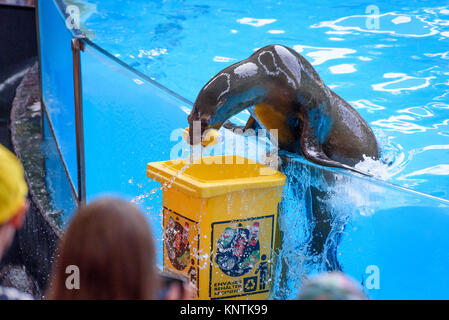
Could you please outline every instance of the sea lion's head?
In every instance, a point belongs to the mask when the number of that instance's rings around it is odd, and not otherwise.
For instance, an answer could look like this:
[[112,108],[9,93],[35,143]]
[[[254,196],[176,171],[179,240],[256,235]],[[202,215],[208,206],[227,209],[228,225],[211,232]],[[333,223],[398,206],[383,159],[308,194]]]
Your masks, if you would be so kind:
[[[202,89],[198,95],[191,112],[188,118],[189,126],[190,143],[192,144],[200,142],[204,132],[209,129],[220,129],[223,123],[234,115],[259,102],[264,96],[266,91],[260,86],[248,81],[238,81],[238,79],[232,78],[232,71],[225,73],[225,69],[207,83]],[[193,138],[197,134],[201,136]]]
[[[229,90],[230,92],[230,76],[226,73],[220,73],[208,82],[202,89],[198,95],[188,119],[189,125],[190,143],[193,144],[201,141],[201,137],[206,130],[211,129],[219,129],[228,116],[228,110],[225,110],[227,105]],[[198,134],[201,136],[194,139],[194,135]]]

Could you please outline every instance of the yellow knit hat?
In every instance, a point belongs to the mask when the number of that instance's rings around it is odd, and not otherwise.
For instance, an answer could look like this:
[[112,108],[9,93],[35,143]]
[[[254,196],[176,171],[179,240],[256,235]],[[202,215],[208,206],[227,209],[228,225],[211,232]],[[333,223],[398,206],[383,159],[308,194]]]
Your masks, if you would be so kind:
[[19,210],[25,202],[28,191],[27,185],[24,179],[24,175],[23,168],[20,162],[14,154],[0,144],[0,225],[10,220]]

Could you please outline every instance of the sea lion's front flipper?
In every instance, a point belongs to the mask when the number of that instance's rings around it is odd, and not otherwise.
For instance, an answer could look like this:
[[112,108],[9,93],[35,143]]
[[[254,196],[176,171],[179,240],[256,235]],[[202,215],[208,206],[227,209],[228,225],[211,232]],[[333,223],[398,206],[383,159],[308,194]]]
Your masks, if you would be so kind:
[[353,171],[366,176],[372,176],[371,174],[361,171],[355,168],[331,159],[324,152],[320,143],[318,143],[318,139],[305,130],[301,136],[301,150],[304,157],[308,160],[315,163],[320,165],[341,168]]
[[245,126],[239,126],[229,120],[226,121],[223,125],[224,128],[232,131],[237,134],[245,134],[247,130],[251,130],[250,129],[254,130],[258,129],[259,126],[258,126],[256,121],[251,115]]
[[224,128],[232,131],[238,134],[242,134],[245,128],[244,126],[239,126],[232,122],[233,121],[228,120],[224,122],[223,125]]
[[244,131],[251,129],[255,130],[256,129],[260,126],[257,125],[257,123],[256,119],[252,116],[250,116],[244,128]]

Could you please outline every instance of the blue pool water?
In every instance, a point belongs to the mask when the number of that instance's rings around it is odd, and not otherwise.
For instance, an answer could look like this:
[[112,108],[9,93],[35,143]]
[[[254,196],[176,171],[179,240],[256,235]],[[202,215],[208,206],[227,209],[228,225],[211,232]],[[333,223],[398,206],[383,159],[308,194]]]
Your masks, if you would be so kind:
[[383,150],[383,157],[390,166],[369,162],[359,165],[386,181],[449,200],[449,67],[449,5],[443,6],[441,1],[376,1],[379,12],[378,30],[366,11],[371,1],[259,1],[183,1],[89,1],[82,14],[84,25],[93,41],[123,61],[193,102],[198,92],[207,81],[223,68],[247,57],[256,49],[268,44],[277,43],[291,47],[303,55],[312,63],[327,85],[355,107],[373,128]]
[[[250,55],[255,49],[270,43],[280,43],[294,48],[312,62],[326,84],[351,103],[372,126],[384,152],[383,157],[391,166],[368,160],[359,165],[387,182],[449,200],[448,187],[449,84],[448,57],[449,6],[442,7],[437,1],[377,3],[380,12],[379,29],[367,29],[365,9],[370,2],[292,1],[226,1],[126,1],[62,0],[80,5],[84,30],[95,43],[126,63],[191,101],[204,84],[221,69]],[[314,166],[298,156],[286,171],[288,178],[279,223],[284,238],[274,278],[273,299],[294,299],[303,278],[325,269],[327,252],[320,256],[308,254],[309,237],[315,222],[310,216],[308,189],[312,187],[323,191],[332,217],[332,231],[325,248],[333,248],[344,271],[364,284],[370,283],[370,265],[380,269],[380,287],[364,286],[370,297],[384,299],[427,298],[448,298],[449,236],[449,202],[341,171]],[[86,185],[89,202],[102,193],[114,191],[137,202],[145,211],[155,233],[157,247],[161,248],[161,192],[151,192],[160,185],[145,177],[146,162],[168,160],[183,128],[187,125],[188,102],[169,95],[87,45],[81,56],[83,84],[84,126],[86,161]],[[45,99],[47,109],[55,119],[64,112],[65,102],[59,98],[51,79],[57,68],[64,55],[52,50],[43,67],[51,70],[43,80],[50,93]],[[71,117],[68,122],[52,121],[56,132],[67,133]],[[60,148],[74,151],[72,141],[60,141]],[[49,24],[46,34],[56,33],[56,27]],[[55,82],[58,86],[71,80],[67,74],[68,80]],[[173,140],[170,135],[178,130]]]

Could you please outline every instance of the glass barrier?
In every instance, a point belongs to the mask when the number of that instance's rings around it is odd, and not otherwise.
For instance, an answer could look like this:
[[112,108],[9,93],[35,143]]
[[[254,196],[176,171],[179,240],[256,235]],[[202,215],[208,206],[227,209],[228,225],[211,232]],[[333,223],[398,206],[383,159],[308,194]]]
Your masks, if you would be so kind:
[[56,140],[57,147],[61,152],[63,165],[67,170],[70,182],[76,193],[78,184],[77,169],[75,115],[73,80],[73,62],[71,45],[72,33],[66,28],[65,21],[56,3],[52,0],[38,0],[39,16],[39,28],[42,87],[42,99],[45,105],[44,109],[47,114],[52,126]]
[[159,211],[162,203],[159,192],[153,194],[153,189],[159,188],[159,184],[146,178],[146,166],[148,162],[166,160],[170,155],[170,148],[180,141],[170,141],[171,131],[187,126],[185,109],[186,103],[175,98],[141,77],[131,72],[115,61],[110,60],[94,47],[87,45],[81,56],[84,126],[86,186],[87,203],[103,194],[115,194],[134,201],[146,212],[157,238],[162,239],[159,233],[160,228]]
[[[282,248],[279,253],[274,282],[273,299],[295,299],[301,280],[308,276],[331,269],[340,269],[362,283],[369,297],[377,299],[410,298],[447,298],[446,289],[449,283],[445,274],[445,266],[449,264],[449,254],[445,249],[449,244],[449,240],[444,230],[449,227],[449,202],[350,173],[318,166],[295,156],[283,170],[288,175],[288,182],[282,204],[279,223],[282,234]],[[147,179],[145,173],[146,163],[174,158],[171,153],[182,140],[180,132],[187,124],[187,118],[191,105],[175,97],[106,56],[94,46],[87,45],[81,57],[83,80],[83,90],[87,196],[89,201],[104,193],[117,193],[139,204],[144,210],[157,236],[157,246],[161,247],[162,236],[160,227],[161,195],[159,184]],[[224,153],[233,152],[241,155],[244,150],[231,150],[225,147]],[[184,150],[182,143],[178,150]]]
[[294,299],[303,279],[317,273],[331,269],[341,270],[363,284],[365,292],[371,299],[447,299],[449,282],[447,275],[447,267],[449,263],[449,238],[446,231],[449,227],[449,202],[379,181],[336,169],[318,166],[307,161],[303,157],[293,156],[283,171],[288,177],[281,208],[279,224],[282,236],[282,249],[278,256],[273,297],[279,299]]
[[[162,192],[159,184],[146,178],[146,163],[188,157],[191,150],[183,139],[183,130],[188,126],[187,117],[190,112],[192,103],[176,96],[150,79],[131,71],[117,60],[113,60],[99,48],[86,41],[85,50],[81,54],[83,105],[87,203],[104,194],[115,194],[130,200],[139,205],[146,213],[156,235],[159,247],[162,240],[160,219]],[[224,146],[223,141],[214,148],[216,156],[225,152],[229,154],[240,154],[255,160],[257,153],[248,154],[248,144],[255,145],[254,139]]]
[[44,116],[42,121],[43,125],[43,133],[44,137],[41,148],[45,159],[45,175],[46,185],[50,195],[51,207],[53,208],[53,212],[51,212],[51,217],[59,228],[62,230],[66,229],[67,224],[70,219],[72,214],[77,207],[77,201],[74,197],[73,193],[59,155],[57,147],[51,131],[50,125],[46,116]]

